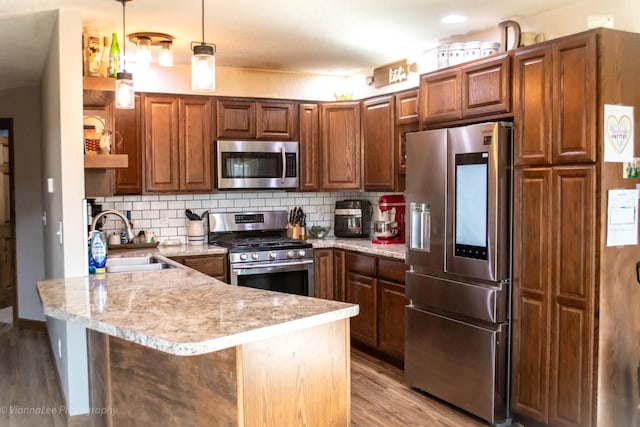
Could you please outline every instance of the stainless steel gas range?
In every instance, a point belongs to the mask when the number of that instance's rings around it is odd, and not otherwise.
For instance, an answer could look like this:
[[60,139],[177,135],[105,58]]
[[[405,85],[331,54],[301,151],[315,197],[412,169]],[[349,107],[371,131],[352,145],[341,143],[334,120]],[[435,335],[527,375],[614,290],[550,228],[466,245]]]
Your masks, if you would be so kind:
[[287,211],[266,211],[259,212],[209,213],[209,243],[228,248],[228,267],[231,284],[236,285],[309,296],[314,296],[314,259],[312,245],[304,240],[293,239],[286,237],[287,223]]

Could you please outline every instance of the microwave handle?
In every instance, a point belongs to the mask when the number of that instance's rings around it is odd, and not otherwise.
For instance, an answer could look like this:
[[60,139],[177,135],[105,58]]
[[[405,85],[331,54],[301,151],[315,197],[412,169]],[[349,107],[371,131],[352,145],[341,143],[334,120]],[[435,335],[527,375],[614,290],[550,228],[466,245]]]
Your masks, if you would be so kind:
[[282,167],[281,184],[285,184],[286,172],[286,154],[284,146],[282,146],[281,149],[282,163]]

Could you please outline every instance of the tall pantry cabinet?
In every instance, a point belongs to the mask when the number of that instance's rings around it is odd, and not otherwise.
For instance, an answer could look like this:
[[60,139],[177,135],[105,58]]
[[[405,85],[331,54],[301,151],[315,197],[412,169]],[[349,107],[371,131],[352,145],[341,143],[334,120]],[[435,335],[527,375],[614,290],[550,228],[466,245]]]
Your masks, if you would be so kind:
[[[637,368],[640,357],[640,285],[636,280],[635,263],[640,260],[640,246],[606,247],[608,189],[635,188],[638,179],[622,179],[622,163],[603,162],[605,126],[604,104],[633,106],[636,124],[640,115],[640,35],[605,29],[598,29],[519,49],[514,54],[513,72],[515,123],[513,320],[511,407],[516,416],[553,426],[637,426],[640,422]],[[640,142],[640,132],[635,128],[635,139]]]

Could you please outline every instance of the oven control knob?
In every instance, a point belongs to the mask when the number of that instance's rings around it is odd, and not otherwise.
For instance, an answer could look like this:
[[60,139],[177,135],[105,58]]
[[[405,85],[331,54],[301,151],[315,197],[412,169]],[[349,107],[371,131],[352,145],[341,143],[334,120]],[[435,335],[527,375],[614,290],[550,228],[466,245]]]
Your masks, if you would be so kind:
[[289,250],[287,253],[287,258],[292,258],[296,255],[295,254],[293,250]]
[[269,257],[271,260],[275,260],[277,258],[277,254],[275,252],[271,252],[269,255]]
[[252,252],[252,256],[251,254],[253,260],[259,260],[259,254],[255,252],[253,254]]
[[243,261],[248,259],[248,255],[246,253],[242,253],[241,255],[240,253],[240,259],[243,260]]
[[298,253],[297,253],[299,257],[304,257],[306,255],[306,251],[302,249],[298,250]]

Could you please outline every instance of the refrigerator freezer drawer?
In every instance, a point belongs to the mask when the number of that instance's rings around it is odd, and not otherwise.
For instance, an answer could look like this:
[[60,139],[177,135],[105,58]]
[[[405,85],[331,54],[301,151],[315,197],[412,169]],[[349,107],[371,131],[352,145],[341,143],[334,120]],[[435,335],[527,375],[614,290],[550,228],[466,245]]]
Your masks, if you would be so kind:
[[504,421],[507,417],[506,396],[507,325],[503,324],[496,325],[494,330],[459,321],[407,306],[405,316],[406,325],[405,346],[405,378],[410,385],[450,403],[494,424]]
[[444,312],[471,318],[490,323],[499,323],[507,320],[508,283],[495,283],[491,285],[475,282],[465,282],[437,277],[410,271],[406,273],[406,294],[414,306],[425,308],[438,312]]

